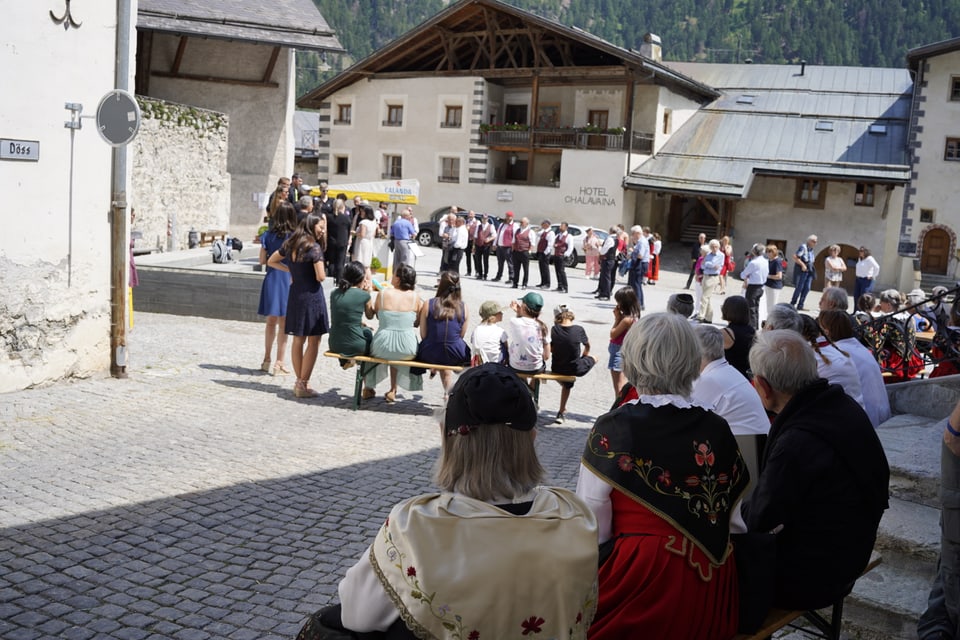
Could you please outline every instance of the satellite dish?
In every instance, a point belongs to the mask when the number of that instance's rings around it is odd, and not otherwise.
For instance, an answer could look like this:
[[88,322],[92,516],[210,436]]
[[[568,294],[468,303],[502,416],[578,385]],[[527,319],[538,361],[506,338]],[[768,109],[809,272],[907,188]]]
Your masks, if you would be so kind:
[[139,129],[141,121],[141,111],[133,95],[123,90],[116,89],[107,93],[99,102],[96,113],[96,123],[97,129],[103,139],[112,146],[117,147],[126,145],[135,137]]

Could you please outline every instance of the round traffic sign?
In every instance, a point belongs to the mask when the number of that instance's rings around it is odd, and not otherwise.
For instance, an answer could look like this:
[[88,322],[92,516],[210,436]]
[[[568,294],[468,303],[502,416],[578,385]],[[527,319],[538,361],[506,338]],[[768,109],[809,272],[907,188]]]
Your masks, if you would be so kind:
[[123,146],[130,142],[136,135],[139,129],[141,118],[140,109],[133,95],[123,90],[117,89],[109,92],[101,99],[96,112],[96,122],[97,130],[106,142],[113,146]]

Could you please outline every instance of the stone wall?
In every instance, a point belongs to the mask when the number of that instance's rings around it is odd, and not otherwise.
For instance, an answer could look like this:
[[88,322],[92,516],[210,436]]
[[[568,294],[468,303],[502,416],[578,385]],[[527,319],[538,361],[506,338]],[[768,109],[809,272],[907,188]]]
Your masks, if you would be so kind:
[[[230,176],[227,171],[228,119],[226,115],[203,109],[137,96],[143,117],[140,131],[129,147],[132,159],[132,185],[128,201],[135,210],[135,219],[130,229],[143,233],[136,246],[178,250],[187,248],[189,230],[230,230]],[[173,240],[173,247],[168,247],[168,222]]]

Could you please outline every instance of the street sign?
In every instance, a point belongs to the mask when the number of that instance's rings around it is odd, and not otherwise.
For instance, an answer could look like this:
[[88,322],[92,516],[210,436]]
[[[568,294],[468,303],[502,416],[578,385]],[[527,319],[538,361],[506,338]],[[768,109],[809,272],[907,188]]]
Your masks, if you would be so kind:
[[135,98],[128,92],[117,89],[107,93],[101,100],[96,110],[96,123],[97,129],[103,139],[114,147],[123,146],[130,142],[136,135],[139,129],[141,118],[141,113]]
[[0,139],[0,159],[28,161],[39,161],[39,141],[31,140]]

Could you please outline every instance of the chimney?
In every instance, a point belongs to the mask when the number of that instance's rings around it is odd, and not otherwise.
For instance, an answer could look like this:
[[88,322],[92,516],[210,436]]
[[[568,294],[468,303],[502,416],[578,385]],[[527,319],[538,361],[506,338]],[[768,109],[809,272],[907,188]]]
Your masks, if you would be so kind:
[[800,76],[804,76],[805,74],[805,67],[807,63],[806,60],[801,60],[800,63],[801,65]]
[[656,62],[662,62],[661,38],[657,35],[652,33],[646,33],[643,37],[643,41],[640,47],[640,54],[643,56],[653,60]]

